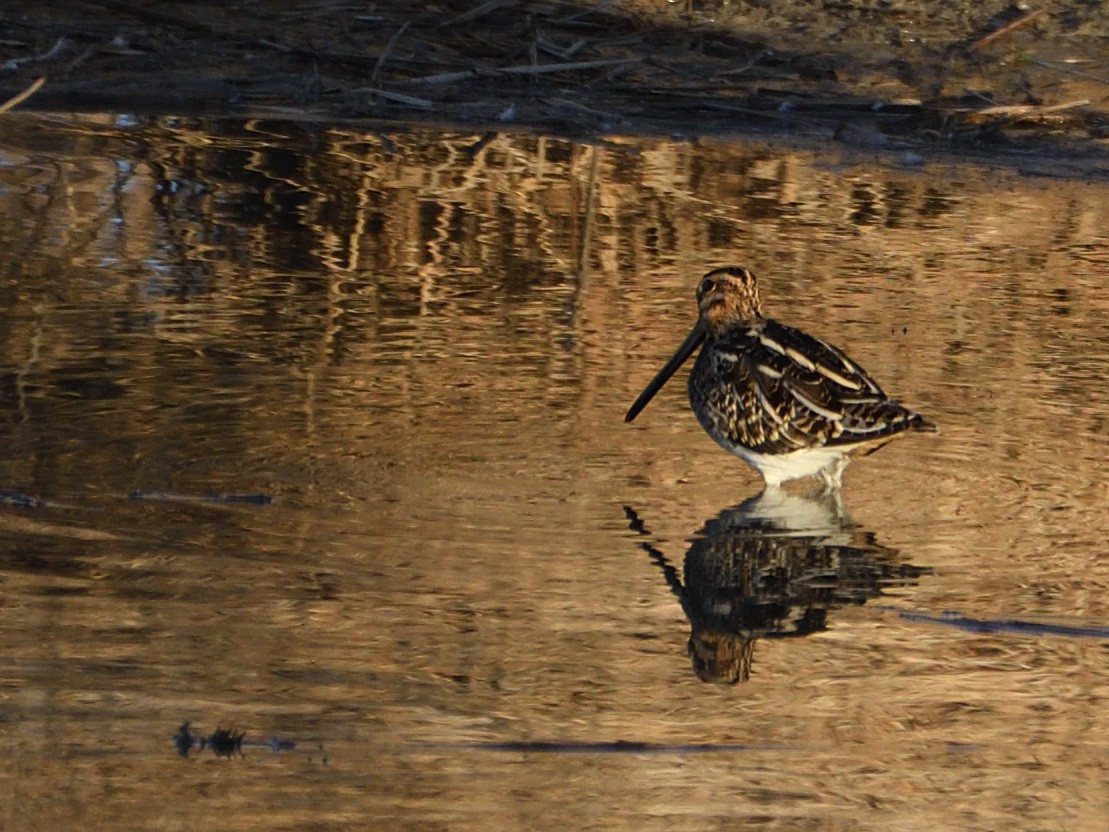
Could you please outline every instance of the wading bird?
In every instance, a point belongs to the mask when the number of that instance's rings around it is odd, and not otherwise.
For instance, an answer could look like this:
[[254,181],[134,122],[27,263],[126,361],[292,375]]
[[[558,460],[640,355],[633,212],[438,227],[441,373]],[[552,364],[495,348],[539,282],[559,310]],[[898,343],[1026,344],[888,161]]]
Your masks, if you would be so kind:
[[732,266],[711,270],[701,279],[696,294],[700,320],[628,410],[624,421],[631,422],[698,347],[702,346],[688,381],[690,404],[703,429],[720,445],[758,470],[770,490],[786,481],[819,474],[828,489],[838,488],[850,454],[856,451],[872,452],[905,431],[936,431],[936,426],[921,415],[890,399],[865,371],[838,349],[806,333],[763,316],[756,276],[746,268]]

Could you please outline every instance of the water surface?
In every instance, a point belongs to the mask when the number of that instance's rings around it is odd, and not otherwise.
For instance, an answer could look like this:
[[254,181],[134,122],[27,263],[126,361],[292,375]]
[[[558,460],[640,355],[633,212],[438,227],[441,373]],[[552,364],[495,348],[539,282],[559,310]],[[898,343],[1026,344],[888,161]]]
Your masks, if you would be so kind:
[[[0,414],[6,451],[0,459],[0,825],[15,829],[201,829],[920,829],[1103,830],[1109,807],[1109,560],[1105,556],[1109,374],[1109,192],[1104,185],[1034,178],[936,160],[907,169],[893,156],[840,156],[787,145],[618,139],[586,145],[548,137],[397,131],[389,134],[283,123],[42,117],[0,121],[0,340]],[[757,503],[758,476],[701,434],[676,379],[630,427],[622,413],[692,323],[695,278],[727,262],[759,272],[768,313],[845,347],[890,393],[936,420],[942,433],[900,440],[848,468],[840,506],[792,487],[785,504]],[[221,728],[245,733],[241,749],[176,751],[172,735],[185,720],[198,738]]]

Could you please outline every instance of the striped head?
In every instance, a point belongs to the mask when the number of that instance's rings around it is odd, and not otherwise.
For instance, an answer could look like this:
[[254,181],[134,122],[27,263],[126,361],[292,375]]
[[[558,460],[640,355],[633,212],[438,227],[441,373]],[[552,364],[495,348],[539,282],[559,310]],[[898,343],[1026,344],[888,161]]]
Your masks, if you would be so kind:
[[712,270],[703,276],[697,288],[696,296],[701,322],[710,334],[716,335],[734,325],[753,321],[763,315],[756,276],[750,270],[737,266],[729,266]]

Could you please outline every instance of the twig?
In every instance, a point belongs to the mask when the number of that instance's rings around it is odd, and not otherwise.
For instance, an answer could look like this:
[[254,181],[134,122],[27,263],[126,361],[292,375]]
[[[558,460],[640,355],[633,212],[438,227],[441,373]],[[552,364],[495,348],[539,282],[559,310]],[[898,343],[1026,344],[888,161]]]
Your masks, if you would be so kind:
[[411,24],[411,21],[407,21],[403,25],[393,36],[388,42],[378,59],[370,76],[369,83],[374,84],[385,62],[392,51],[395,45]]
[[574,71],[617,66],[640,62],[641,58],[634,58],[612,59],[554,64],[520,65],[495,69],[494,73],[513,74],[546,74],[567,71]]
[[488,1],[469,11],[444,22],[439,24],[439,28],[474,21],[492,12],[508,6],[513,6],[518,5],[518,0],[486,0]]
[[91,46],[85,48],[82,52],[64,67],[64,73],[69,74],[80,65],[82,64],[96,53],[96,50]]
[[284,53],[289,54],[296,52],[297,50],[284,44],[263,38],[258,38],[256,43],[262,46],[280,51]]
[[399,79],[395,83],[410,84],[431,85],[446,84],[482,76],[493,75],[492,71],[475,68],[476,69],[442,73],[417,78]]
[[25,63],[44,62],[56,57],[70,45],[68,39],[60,36],[51,49],[41,54],[24,58],[12,59],[6,62],[0,69],[7,70],[16,70],[21,65]]
[[1021,17],[1002,27],[980,38],[969,46],[969,51],[979,51],[991,45],[996,41],[1011,34],[1029,24],[1044,14],[1042,9],[1030,11]]
[[46,80],[46,76],[40,76],[25,89],[2,104],[0,104],[0,114],[8,112],[29,98],[43,86]]
[[535,42],[535,48],[541,50],[546,53],[563,60],[569,60],[570,57],[565,50],[563,50],[543,38],[542,35],[537,35]]
[[595,109],[571,100],[562,98],[550,98],[546,101],[551,105],[571,109],[578,112],[598,117],[613,122],[620,122],[624,121],[624,117],[617,113]]
[[1018,105],[1002,105],[971,111],[967,116],[978,117],[990,117],[994,116],[1020,118],[1037,117],[1089,105],[1090,101],[1085,99],[1048,106]]
[[561,25],[565,25],[569,23],[573,23],[599,12],[606,13],[611,12],[612,0],[600,0],[595,6],[579,10],[575,13],[556,19],[554,22]]
[[431,109],[435,106],[433,101],[403,94],[375,88],[359,88],[349,91],[352,93],[367,93],[391,101],[415,107],[421,109]]
[[772,54],[770,50],[762,50],[743,66],[733,69],[718,73],[716,77],[721,78],[736,75],[744,74],[755,66],[764,58]]
[[1046,68],[1058,71],[1063,73],[1104,84],[1109,84],[1109,80],[1086,72],[1033,58],[1030,63]]
[[632,58],[563,63],[558,64],[522,65],[500,68],[477,67],[471,70],[444,73],[416,78],[398,80],[396,83],[432,85],[452,83],[477,77],[495,77],[501,75],[532,75],[553,73],[567,71],[577,71],[642,62],[640,57]]
[[696,107],[726,112],[735,113],[776,120],[788,124],[793,124],[801,122],[817,123],[815,119],[790,112],[784,113],[778,110],[766,110],[738,105],[732,105],[711,101],[700,101],[694,100],[693,102]]

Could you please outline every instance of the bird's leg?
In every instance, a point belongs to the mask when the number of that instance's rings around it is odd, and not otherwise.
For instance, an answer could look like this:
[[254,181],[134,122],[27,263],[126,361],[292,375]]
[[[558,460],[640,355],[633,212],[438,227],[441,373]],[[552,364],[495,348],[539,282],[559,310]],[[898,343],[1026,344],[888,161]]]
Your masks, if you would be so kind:
[[786,493],[782,488],[780,482],[770,482],[764,480],[764,485],[762,491],[757,494],[753,500],[759,504],[776,504],[785,499]]
[[824,484],[826,492],[836,491],[842,486],[842,476],[845,469],[850,462],[849,458],[846,454],[836,459],[819,472]]

